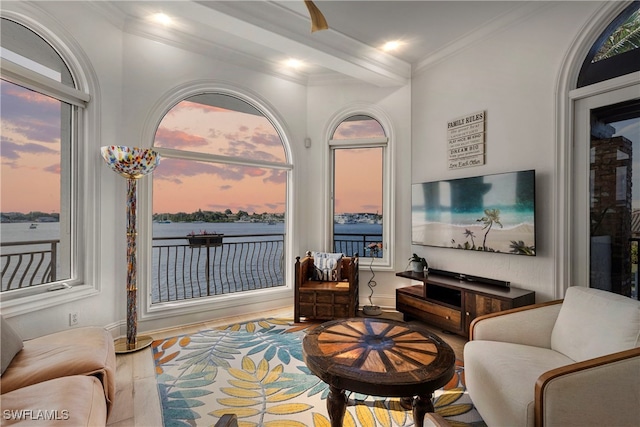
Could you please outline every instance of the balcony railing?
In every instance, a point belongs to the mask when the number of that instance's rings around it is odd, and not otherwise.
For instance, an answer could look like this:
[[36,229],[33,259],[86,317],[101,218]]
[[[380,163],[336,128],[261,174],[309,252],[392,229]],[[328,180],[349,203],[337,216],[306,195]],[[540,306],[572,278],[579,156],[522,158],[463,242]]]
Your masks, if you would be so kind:
[[[4,242],[0,244],[1,286],[1,292],[34,286],[52,282],[57,280],[57,273],[56,269],[57,261],[57,247],[60,240],[39,240],[35,241],[11,242]],[[16,247],[20,247],[20,252],[16,252]]]
[[192,246],[185,237],[165,237],[153,238],[152,293],[152,303],[175,301],[260,289],[284,286],[284,234],[255,234],[251,235],[224,235],[221,245],[202,245]]
[[[361,256],[371,257],[371,253],[367,249],[369,244],[382,242],[382,234],[344,233],[334,233],[334,252],[340,252],[348,255],[352,255],[357,252]],[[383,250],[379,250],[375,256],[380,259],[383,255]]]
[[[254,234],[250,235],[224,235],[221,245],[191,246],[186,236],[153,238],[152,249],[151,289],[152,303],[176,301],[260,289],[284,286],[284,234]],[[2,292],[57,281],[56,266],[58,240],[43,240],[6,243],[1,243]],[[371,256],[365,249],[369,244],[381,242],[381,234],[335,234],[333,250],[350,255],[357,252],[363,256]],[[18,253],[9,253],[5,248],[23,246]],[[376,256],[382,257],[382,250]],[[48,245],[45,250],[42,245]]]

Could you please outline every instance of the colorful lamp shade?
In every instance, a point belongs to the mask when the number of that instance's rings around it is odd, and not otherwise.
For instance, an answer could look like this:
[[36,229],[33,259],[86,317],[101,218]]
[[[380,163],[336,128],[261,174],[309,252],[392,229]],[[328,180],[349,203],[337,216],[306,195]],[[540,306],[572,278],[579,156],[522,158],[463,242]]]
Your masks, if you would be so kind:
[[139,178],[152,172],[156,168],[160,161],[160,156],[156,151],[149,149],[133,147],[119,146],[111,145],[113,146],[105,146],[101,148],[102,157],[109,167],[126,178]]
[[126,285],[127,293],[127,326],[126,339],[120,339],[116,341],[115,346],[116,353],[125,353],[139,350],[151,344],[152,338],[147,336],[137,337],[137,264],[136,257],[137,235],[136,213],[137,207],[137,179],[149,174],[158,166],[160,159],[158,153],[151,149],[121,146],[106,146],[101,148],[101,155],[109,167],[127,179],[127,201],[126,209],[127,227],[126,231],[127,241],[127,281]]

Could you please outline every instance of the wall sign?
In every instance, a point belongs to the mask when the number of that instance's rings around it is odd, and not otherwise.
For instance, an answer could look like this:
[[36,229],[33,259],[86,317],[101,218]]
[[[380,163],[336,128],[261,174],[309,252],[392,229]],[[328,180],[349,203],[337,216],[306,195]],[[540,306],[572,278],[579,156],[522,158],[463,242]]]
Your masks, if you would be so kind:
[[455,119],[447,123],[448,157],[448,170],[483,165],[485,162],[485,123],[486,111],[480,111],[475,113],[469,114]]

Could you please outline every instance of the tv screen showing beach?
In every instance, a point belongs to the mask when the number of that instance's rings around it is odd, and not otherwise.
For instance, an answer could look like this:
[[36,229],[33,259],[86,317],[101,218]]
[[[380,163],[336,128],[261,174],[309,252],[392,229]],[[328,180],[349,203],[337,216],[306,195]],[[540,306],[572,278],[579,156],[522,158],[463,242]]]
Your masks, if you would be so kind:
[[489,252],[494,252],[532,256],[536,256],[535,235],[535,170],[523,171],[416,184],[412,184],[412,244]]

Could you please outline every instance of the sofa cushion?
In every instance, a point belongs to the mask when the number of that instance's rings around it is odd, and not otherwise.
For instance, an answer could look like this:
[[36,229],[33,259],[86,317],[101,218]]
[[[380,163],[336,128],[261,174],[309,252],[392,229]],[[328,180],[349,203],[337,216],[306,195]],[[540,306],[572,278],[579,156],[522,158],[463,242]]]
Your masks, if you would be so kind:
[[5,371],[17,353],[23,349],[23,340],[19,335],[1,315],[0,317],[0,327],[1,343],[0,348],[1,358],[0,375],[4,374]]
[[562,353],[576,361],[581,361],[633,348],[640,345],[640,302],[617,294],[601,290],[576,286],[568,288],[559,314],[553,329],[551,339],[551,348]]
[[534,386],[538,377],[546,371],[573,363],[571,359],[553,350],[518,344],[479,340],[468,342],[464,348],[464,358],[466,386],[475,405],[486,424],[490,426],[533,426],[534,418]]
[[96,377],[90,376],[69,376],[43,382],[29,386],[1,395],[2,419],[2,426],[43,426],[51,427],[62,426],[66,427],[97,426],[105,426],[107,418],[107,408],[102,385]]
[[99,378],[103,385],[105,395],[109,409],[115,395],[115,376],[116,364],[113,340],[110,334],[102,328],[96,327],[87,327],[68,330],[24,341],[24,348],[14,358],[9,368],[5,371],[0,384],[0,392],[4,394],[27,386],[60,377],[78,375],[93,375]]
[[335,253],[313,252],[314,266],[313,280],[324,281],[341,281],[341,269],[343,253]]

